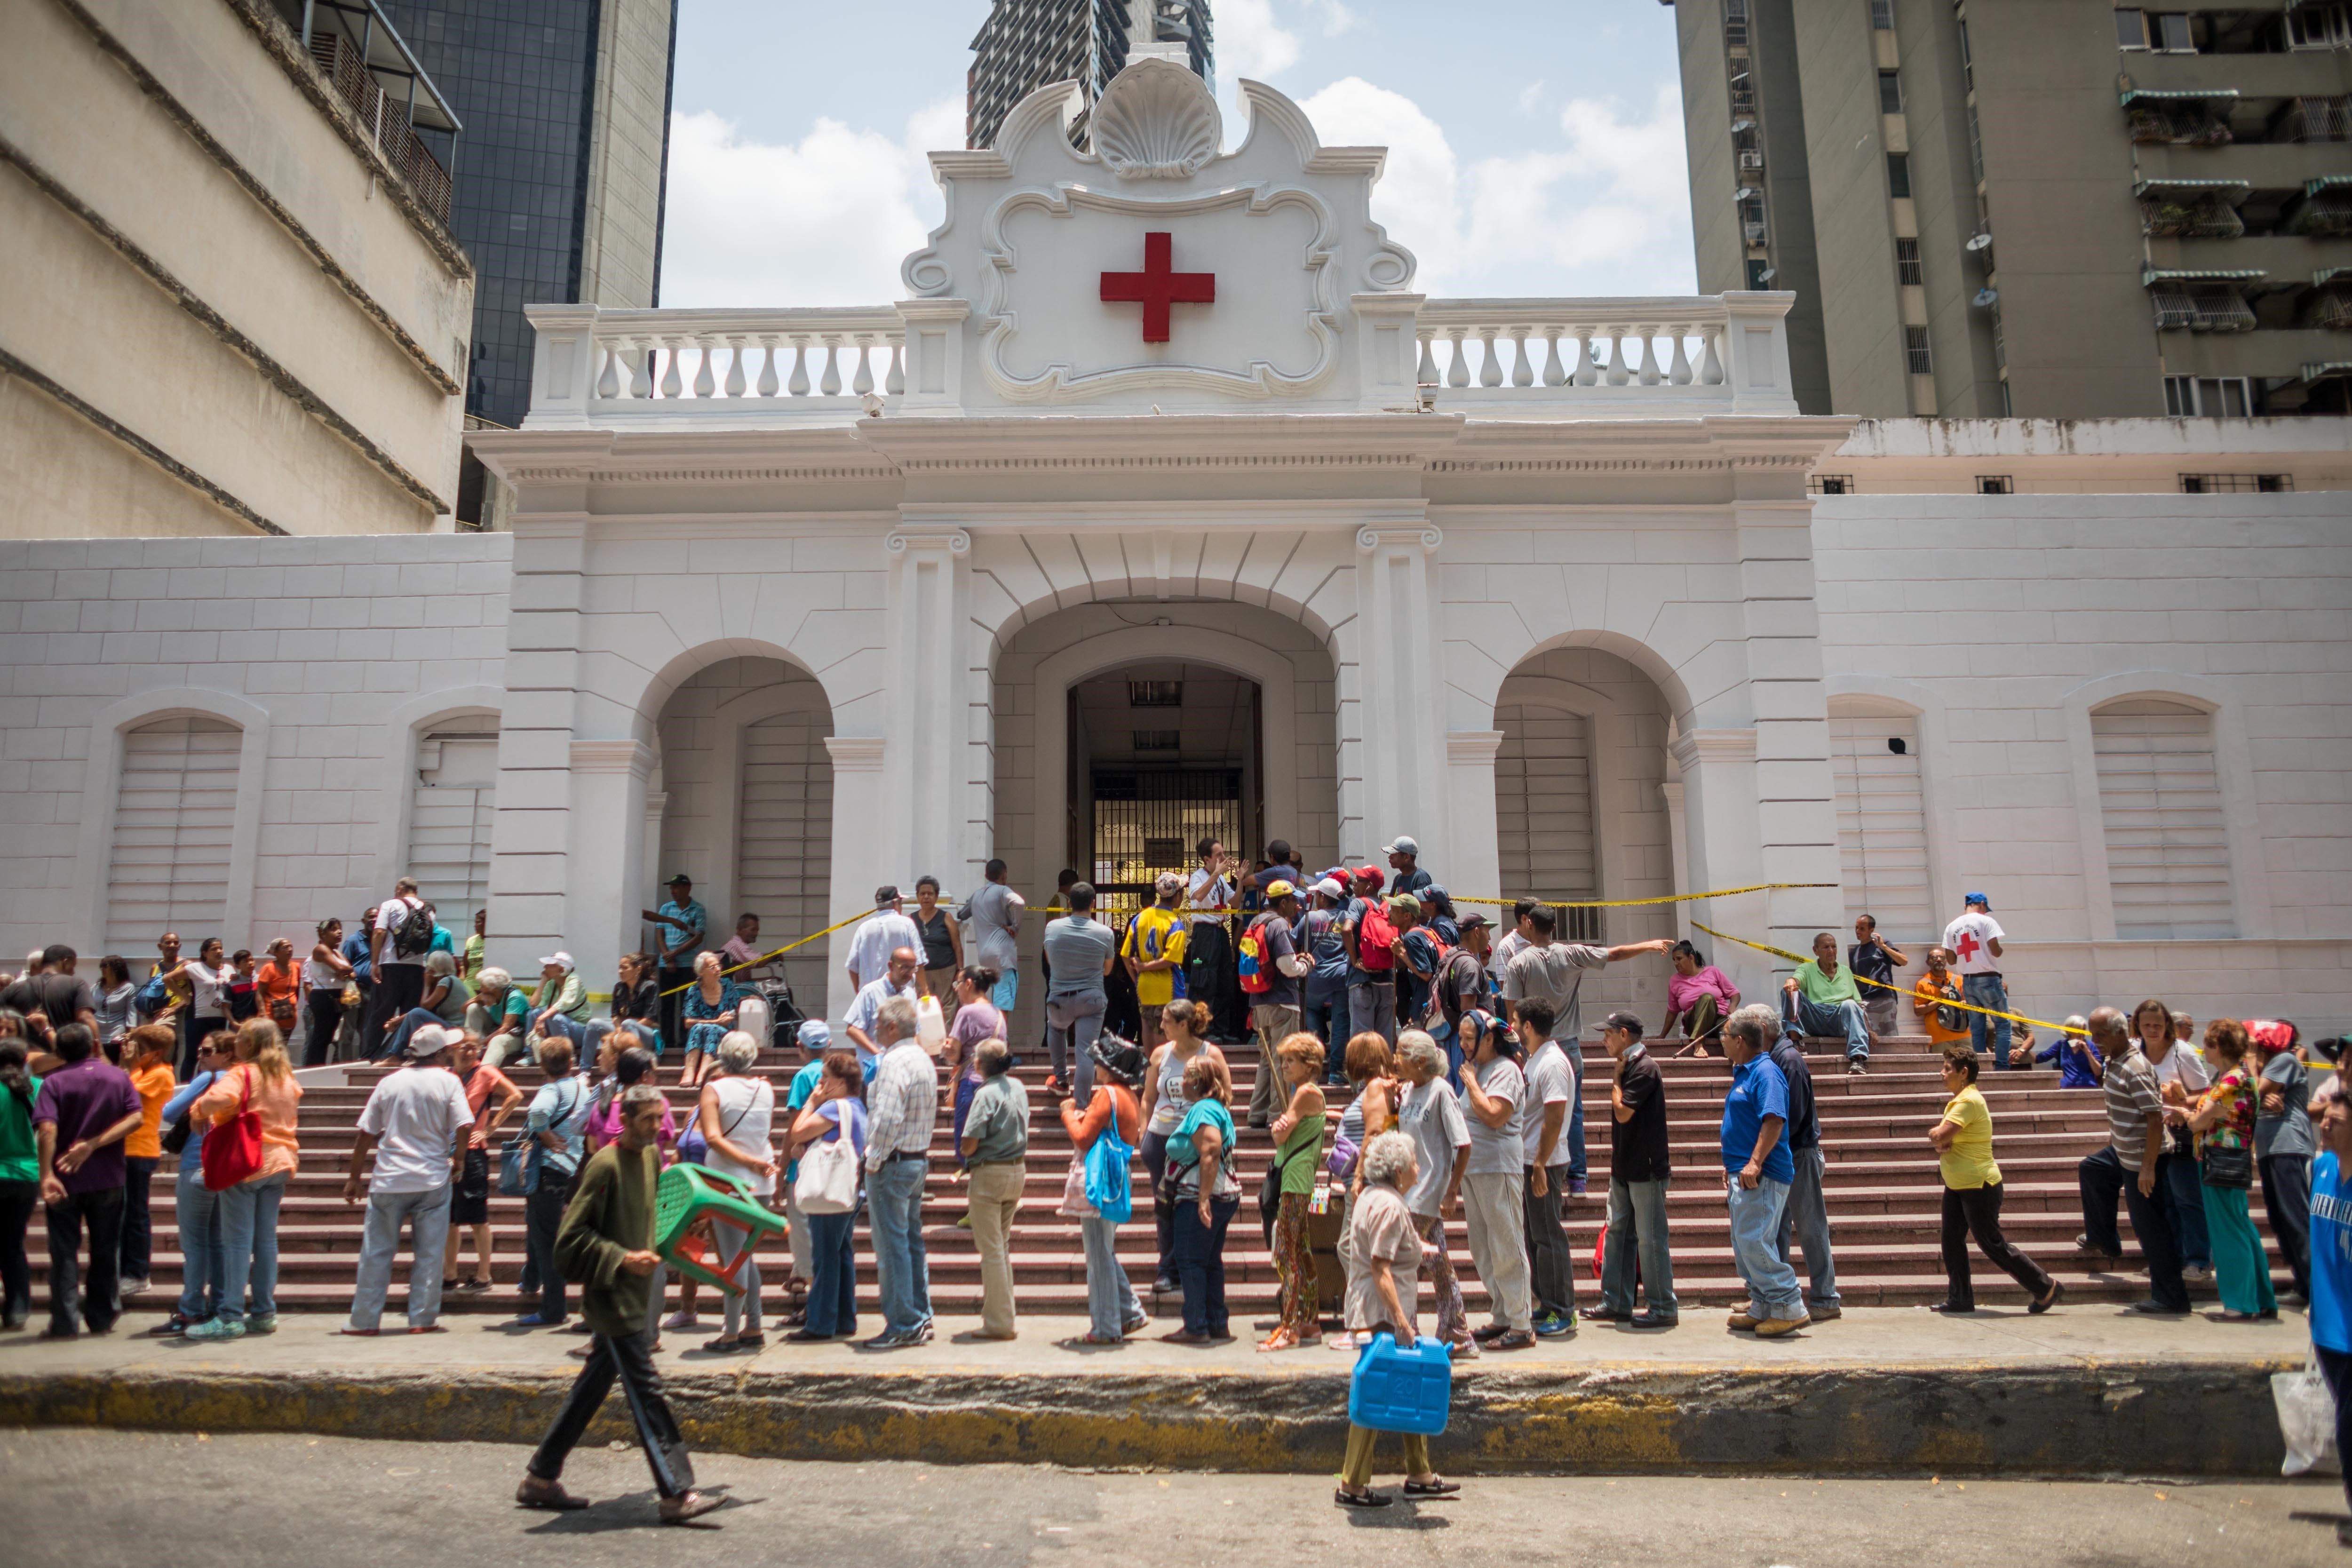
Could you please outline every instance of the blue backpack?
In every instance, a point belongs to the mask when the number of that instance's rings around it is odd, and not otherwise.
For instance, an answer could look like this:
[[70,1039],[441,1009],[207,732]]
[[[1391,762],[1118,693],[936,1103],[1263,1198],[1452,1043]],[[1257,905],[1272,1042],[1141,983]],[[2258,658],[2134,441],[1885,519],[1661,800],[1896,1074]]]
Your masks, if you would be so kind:
[[1116,1112],[1086,1154],[1084,1171],[1086,1197],[1104,1219],[1122,1224],[1131,1217],[1130,1166],[1135,1152],[1119,1135]]

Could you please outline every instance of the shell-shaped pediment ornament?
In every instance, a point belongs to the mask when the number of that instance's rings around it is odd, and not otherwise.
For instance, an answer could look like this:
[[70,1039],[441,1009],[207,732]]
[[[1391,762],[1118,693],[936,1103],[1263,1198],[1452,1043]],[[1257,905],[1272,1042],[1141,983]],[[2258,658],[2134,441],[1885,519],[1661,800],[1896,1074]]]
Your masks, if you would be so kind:
[[1090,130],[1092,150],[1113,173],[1124,178],[1152,179],[1185,178],[1196,174],[1220,153],[1223,116],[1202,78],[1170,60],[1146,59],[1125,69],[1108,87],[1093,113]]

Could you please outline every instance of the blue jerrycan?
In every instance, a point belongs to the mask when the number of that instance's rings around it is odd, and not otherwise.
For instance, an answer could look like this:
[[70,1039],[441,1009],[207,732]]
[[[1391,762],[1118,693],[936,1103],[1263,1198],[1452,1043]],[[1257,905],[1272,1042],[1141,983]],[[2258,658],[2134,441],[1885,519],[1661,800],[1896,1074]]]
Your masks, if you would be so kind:
[[1450,1405],[1452,1361],[1444,1342],[1420,1337],[1412,1349],[1401,1349],[1391,1333],[1381,1332],[1360,1350],[1351,1380],[1348,1417],[1352,1424],[1370,1430],[1434,1436],[1445,1431]]

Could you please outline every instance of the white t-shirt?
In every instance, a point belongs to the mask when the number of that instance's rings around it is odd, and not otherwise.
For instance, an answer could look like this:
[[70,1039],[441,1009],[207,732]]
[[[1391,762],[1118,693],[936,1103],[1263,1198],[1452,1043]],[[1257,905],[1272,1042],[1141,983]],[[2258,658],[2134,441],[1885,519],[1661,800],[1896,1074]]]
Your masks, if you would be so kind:
[[1192,915],[1195,926],[1203,923],[1222,923],[1232,901],[1234,884],[1222,875],[1213,877],[1205,868],[1198,868],[1192,872],[1189,879],[1185,910]]
[[1990,942],[2005,938],[2001,926],[1987,912],[1973,910],[1950,922],[1946,928],[1941,944],[1955,956],[1957,972],[1963,975],[2001,973],[2000,962],[1990,952]]
[[384,936],[380,964],[395,964],[421,965],[427,955],[426,951],[402,957],[396,951],[393,933],[411,910],[422,908],[422,899],[398,898],[385,901],[378,910],[374,929]]
[[887,973],[890,953],[900,948],[911,949],[921,963],[925,950],[920,932],[911,919],[895,910],[880,910],[855,929],[845,967],[857,973],[862,984],[874,983]]
[[[1576,1090],[1575,1072],[1559,1041],[1548,1041],[1529,1058],[1526,1072],[1528,1093],[1522,1115],[1525,1166],[1536,1164],[1543,1137],[1544,1109],[1553,1103],[1570,1104]],[[1572,1159],[1568,1132],[1573,1107],[1563,1112],[1563,1120],[1552,1151],[1551,1169],[1569,1165]]]
[[451,1182],[451,1153],[460,1130],[470,1127],[474,1120],[462,1085],[455,1074],[436,1067],[406,1066],[382,1079],[371,1094],[359,1121],[359,1129],[379,1139],[370,1185],[372,1193],[395,1194],[432,1191]]
[[[775,1100],[773,1084],[762,1077],[729,1077],[715,1080],[711,1087],[717,1101],[719,1131],[728,1142],[751,1152],[772,1148],[771,1135]],[[761,1175],[728,1158],[713,1144],[705,1161],[710,1169],[742,1180],[754,1193],[764,1195],[774,1193],[776,1182],[774,1174]]]
[[2149,1060],[2160,1086],[2168,1082],[2178,1082],[2191,1103],[2210,1086],[2211,1079],[2210,1067],[2201,1055],[2185,1043],[2175,1041],[2161,1062]]
[[191,1017],[212,1018],[224,1016],[227,1011],[222,989],[233,974],[232,967],[225,964],[216,970],[209,968],[199,960],[190,960],[184,964],[191,989]]
[[1507,931],[1494,942],[1487,960],[1487,970],[1499,984],[1512,957],[1532,944],[1515,928]]
[[1418,1176],[1412,1188],[1406,1195],[1407,1206],[1415,1215],[1436,1215],[1450,1183],[1456,1152],[1472,1141],[1460,1100],[1441,1079],[1425,1085],[1411,1088],[1398,1114],[1399,1129],[1414,1139],[1418,1158]]
[[1498,1128],[1488,1126],[1476,1113],[1475,1106],[1465,1097],[1463,1110],[1472,1148],[1465,1174],[1520,1173],[1524,1167],[1522,1131],[1526,1089],[1525,1078],[1517,1063],[1499,1056],[1476,1072],[1477,1080],[1487,1098],[1507,1100],[1513,1108],[1510,1117]]

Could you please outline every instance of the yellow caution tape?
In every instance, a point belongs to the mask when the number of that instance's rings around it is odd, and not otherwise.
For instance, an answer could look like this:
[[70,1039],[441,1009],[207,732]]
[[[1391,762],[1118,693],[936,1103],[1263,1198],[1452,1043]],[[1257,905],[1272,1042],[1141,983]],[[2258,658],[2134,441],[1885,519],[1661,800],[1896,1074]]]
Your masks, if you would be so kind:
[[[762,965],[811,942],[864,920],[875,911],[868,910],[859,911],[834,924],[743,963],[720,971],[723,976]],[[679,994],[698,984],[698,980],[690,980],[685,984],[656,994],[662,997]]]
[[[1769,883],[1692,893],[1682,893],[1647,898],[1608,900],[1535,900],[1549,908],[1613,908],[1701,901],[1740,895],[1758,891],[1799,889],[1831,889],[1841,885],[1816,883],[1806,884]],[[1519,900],[1496,898],[1448,895],[1454,902],[1507,907],[1516,905]]]
[[[1934,1005],[2044,1028],[2063,1037],[2068,1031],[2063,1024],[1992,1009],[1957,1000],[1935,998]],[[1693,928],[1721,941],[1726,941],[1797,963],[1810,962],[1807,957],[1776,947],[1729,935],[1692,921]],[[1916,989],[1885,984],[1853,973],[1853,977],[1858,984],[1891,992],[1903,996],[1916,997]]]

